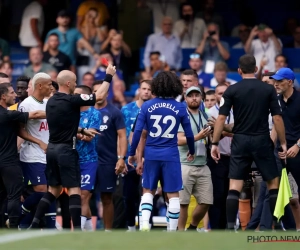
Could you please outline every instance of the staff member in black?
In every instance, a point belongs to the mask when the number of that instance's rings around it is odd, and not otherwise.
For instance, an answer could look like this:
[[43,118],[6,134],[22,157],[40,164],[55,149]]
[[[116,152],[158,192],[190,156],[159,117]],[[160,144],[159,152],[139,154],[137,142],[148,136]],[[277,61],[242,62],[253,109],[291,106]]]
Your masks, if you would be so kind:
[[[282,115],[285,127],[286,132],[287,148],[288,146],[287,155],[287,170],[292,174],[299,188],[300,186],[300,156],[299,152],[300,148],[300,93],[294,88],[294,84],[295,76],[292,70],[288,68],[282,68],[277,71],[275,75],[271,76],[270,79],[274,79],[275,83],[274,85],[276,90],[279,95],[279,99],[282,109]],[[296,223],[297,231],[300,231],[300,224],[299,201],[296,199],[291,199],[290,203],[294,217]],[[274,128],[271,133],[276,136]]]
[[[94,106],[95,102],[99,102],[106,98],[107,94],[112,78],[116,71],[115,66],[109,65],[106,70],[106,76],[102,84],[96,93],[89,95],[85,94],[77,95],[73,95],[76,85],[76,75],[70,71],[61,71],[58,75],[57,80],[59,87],[59,91],[52,96],[47,103],[46,109],[46,113],[49,131],[49,143],[46,156],[47,164],[46,172],[49,187],[48,191],[40,201],[38,206],[32,223],[31,228],[39,228],[40,221],[50,205],[60,194],[63,187],[67,188],[69,197],[69,207],[74,229],[81,229],[81,189],[81,179],[78,154],[75,148],[79,122],[80,118],[80,106]],[[91,137],[91,131],[83,128],[78,131]]]
[[46,116],[44,111],[27,112],[11,111],[7,110],[8,107],[15,104],[16,94],[10,83],[2,83],[0,86],[0,160],[0,191],[4,191],[6,193],[8,202],[7,209],[10,228],[17,228],[20,212],[20,202],[23,189],[23,175],[19,163],[17,143],[17,136],[19,136],[27,141],[29,141],[37,144],[44,150],[46,151],[47,145],[41,141],[33,137],[21,128],[21,123],[26,124],[29,119],[42,119]]
[[[212,158],[217,162],[220,158],[220,153],[218,145],[226,118],[232,107],[235,120],[233,131],[233,138],[229,173],[230,185],[226,203],[227,225],[228,229],[234,229],[239,202],[239,198],[243,183],[250,171],[250,166],[254,160],[269,190],[270,209],[272,214],[275,208],[279,184],[279,174],[274,153],[274,145],[270,137],[268,120],[269,112],[271,112],[274,124],[283,152],[279,152],[279,157],[283,160],[286,156],[287,151],[284,126],[276,92],[273,86],[256,79],[254,74],[257,70],[255,58],[251,55],[244,55],[239,60],[239,67],[238,72],[244,79],[228,88],[221,99],[219,114],[215,125],[211,153]],[[274,217],[274,223],[277,218]]]

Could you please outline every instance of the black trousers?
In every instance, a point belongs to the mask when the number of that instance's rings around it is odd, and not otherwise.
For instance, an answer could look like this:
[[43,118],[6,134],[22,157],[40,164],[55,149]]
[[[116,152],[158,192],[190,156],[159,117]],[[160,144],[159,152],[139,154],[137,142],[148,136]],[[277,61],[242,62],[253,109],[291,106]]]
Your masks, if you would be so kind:
[[0,164],[0,188],[1,192],[3,192],[7,194],[7,210],[8,216],[10,223],[10,228],[16,228],[18,227],[18,223],[20,212],[21,197],[23,189],[23,177],[21,168],[18,163],[14,163],[9,166],[1,166]]
[[228,176],[229,170],[230,156],[224,156],[223,154],[217,164],[213,159],[212,159],[209,152],[207,160],[207,164],[210,169],[213,187],[213,205],[211,205],[208,212],[209,216],[210,225],[211,229],[225,229],[227,224],[226,211],[226,201],[229,188],[229,180]]

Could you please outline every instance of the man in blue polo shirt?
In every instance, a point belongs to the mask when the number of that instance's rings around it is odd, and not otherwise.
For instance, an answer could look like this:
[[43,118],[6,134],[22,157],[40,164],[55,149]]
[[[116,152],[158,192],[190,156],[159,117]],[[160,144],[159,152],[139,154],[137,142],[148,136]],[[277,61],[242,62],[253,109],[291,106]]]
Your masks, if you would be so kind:
[[[284,122],[286,134],[287,148],[287,170],[292,174],[299,188],[300,186],[300,156],[299,152],[300,148],[300,93],[294,88],[294,84],[295,76],[292,70],[288,68],[282,68],[277,71],[275,75],[271,76],[270,79],[274,79],[275,83],[274,85],[276,90],[279,95],[279,100],[282,110],[282,117]],[[300,231],[300,208],[298,199],[291,199],[290,203],[296,224],[297,231]]]
[[56,33],[58,35],[59,39],[59,51],[63,52],[64,53],[70,57],[72,65],[76,65],[76,58],[77,44],[78,42],[87,50],[93,55],[97,58],[98,58],[98,56],[96,52],[86,39],[82,37],[82,34],[75,28],[71,28],[69,27],[71,19],[71,18],[70,14],[65,10],[61,10],[58,14],[56,21],[58,25],[58,27],[49,31],[47,34],[45,41],[44,49],[42,50],[47,51],[48,49],[48,45],[47,41],[50,34]]

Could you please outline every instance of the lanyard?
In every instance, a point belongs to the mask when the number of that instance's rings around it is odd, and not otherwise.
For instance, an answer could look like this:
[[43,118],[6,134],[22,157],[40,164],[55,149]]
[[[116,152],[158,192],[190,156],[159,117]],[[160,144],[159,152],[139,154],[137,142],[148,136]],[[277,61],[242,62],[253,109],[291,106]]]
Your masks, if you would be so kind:
[[[230,112],[227,118],[227,124],[231,123],[230,122],[230,117],[232,112],[230,109]],[[215,104],[215,108],[219,111],[219,107],[216,105]]]
[[266,51],[267,51],[270,45],[270,43],[268,40],[267,45],[265,48],[262,42],[260,41],[261,46],[263,51],[264,57],[266,55]]
[[198,111],[199,117],[199,124],[197,123],[192,113],[188,110],[189,115],[191,116],[197,128],[198,133],[201,131],[200,126],[203,128],[203,123],[202,122],[201,115],[200,111]]

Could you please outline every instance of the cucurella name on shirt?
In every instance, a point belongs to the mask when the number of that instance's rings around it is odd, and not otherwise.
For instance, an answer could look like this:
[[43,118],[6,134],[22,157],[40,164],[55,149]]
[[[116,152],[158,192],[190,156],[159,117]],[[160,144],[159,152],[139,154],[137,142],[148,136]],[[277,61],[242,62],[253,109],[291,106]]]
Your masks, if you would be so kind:
[[152,105],[148,108],[148,112],[152,113],[155,109],[160,108],[166,108],[170,109],[176,113],[176,116],[179,112],[179,110],[175,110],[176,107],[173,105],[169,103],[154,103],[156,104]]

